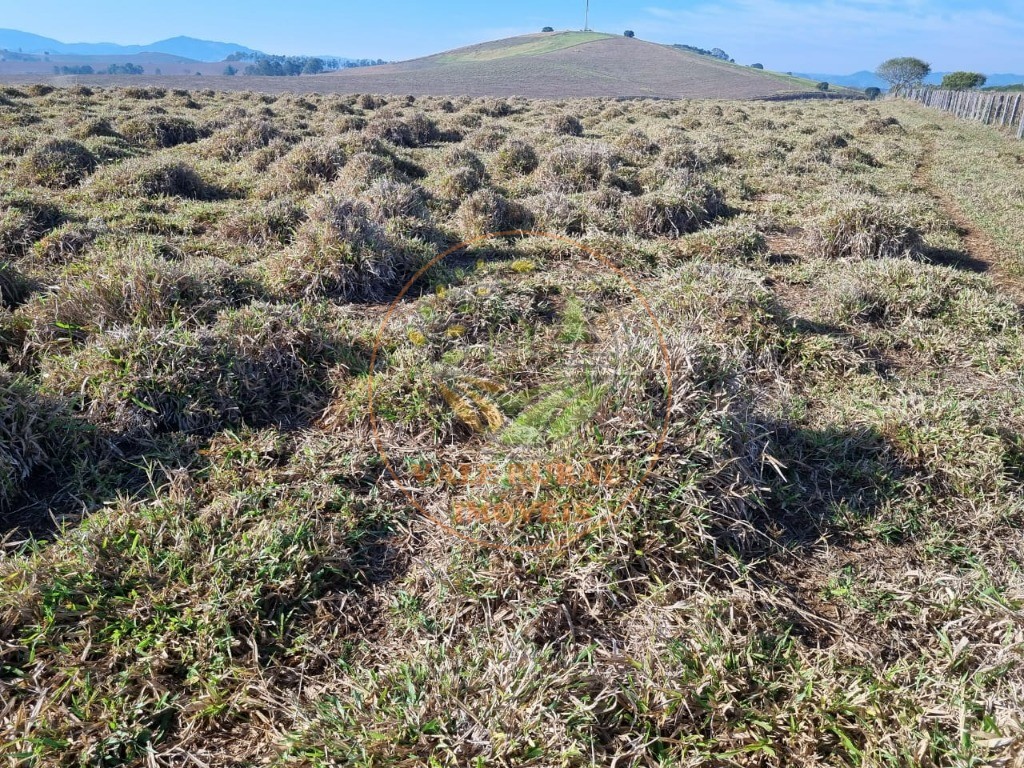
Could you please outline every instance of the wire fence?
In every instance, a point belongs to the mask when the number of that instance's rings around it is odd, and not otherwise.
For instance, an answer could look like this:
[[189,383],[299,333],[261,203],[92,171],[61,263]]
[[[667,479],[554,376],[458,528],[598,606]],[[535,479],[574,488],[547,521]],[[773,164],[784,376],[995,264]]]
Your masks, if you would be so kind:
[[977,91],[954,91],[924,88],[908,91],[907,98],[933,108],[940,109],[951,113],[960,118],[998,126],[1011,131],[1019,139],[1024,139],[1024,93],[988,93]]

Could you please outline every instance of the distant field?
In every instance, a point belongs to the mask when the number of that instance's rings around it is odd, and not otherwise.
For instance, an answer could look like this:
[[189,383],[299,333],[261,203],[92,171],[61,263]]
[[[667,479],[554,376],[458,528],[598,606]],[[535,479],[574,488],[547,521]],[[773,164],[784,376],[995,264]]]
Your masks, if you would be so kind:
[[443,63],[452,63],[495,60],[520,56],[533,56],[551,52],[598,40],[609,39],[611,35],[593,32],[571,32],[569,33],[543,33],[526,38],[516,38],[468,47],[437,56],[436,60]]
[[[708,57],[625,37],[581,32],[540,34],[492,42],[402,63],[339,71],[323,75],[288,78],[226,77],[155,77],[151,75],[117,79],[83,76],[68,81],[0,73],[2,81],[25,84],[42,79],[61,85],[76,83],[93,86],[150,84],[170,88],[206,88],[274,93],[373,93],[450,96],[554,98],[685,98],[752,99],[789,97],[822,98],[813,82],[771,72],[751,69]],[[859,93],[837,89],[830,97],[862,97]]]
[[[209,90],[49,88],[0,86],[0,758],[19,768],[251,767],[312,768],[707,766],[738,768],[1018,766],[1024,751],[1024,224],[1024,144],[907,102],[770,102],[235,93]],[[584,45],[550,53],[564,70]]]

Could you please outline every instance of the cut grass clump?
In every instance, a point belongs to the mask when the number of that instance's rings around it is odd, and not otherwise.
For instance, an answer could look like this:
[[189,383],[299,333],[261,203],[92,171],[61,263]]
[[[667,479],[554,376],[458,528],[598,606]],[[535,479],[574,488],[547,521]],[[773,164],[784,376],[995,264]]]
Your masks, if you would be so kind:
[[507,176],[531,174],[538,166],[540,161],[534,148],[529,142],[517,139],[508,141],[500,147],[495,160],[495,164],[499,172]]
[[287,244],[291,241],[295,231],[306,215],[302,206],[293,200],[284,198],[264,202],[259,202],[232,213],[219,224],[217,230],[224,237],[237,244],[261,246],[271,244]]
[[64,340],[81,340],[90,335],[121,326],[159,327],[166,325],[195,324],[210,319],[225,302],[221,292],[216,268],[207,261],[187,265],[150,255],[126,255],[87,265],[88,279],[83,279],[79,269],[72,269],[59,284],[24,308],[24,313],[32,322],[28,337],[30,346],[40,346]]
[[920,235],[907,224],[906,216],[881,200],[866,199],[845,200],[832,206],[815,222],[810,231],[810,245],[817,255],[826,258],[848,258],[861,259],[893,257],[915,252],[921,247]]
[[0,514],[9,512],[22,494],[29,490],[34,476],[47,469],[60,469],[63,465],[72,463],[83,444],[83,433],[77,429],[64,410],[57,404],[40,395],[26,377],[11,372],[0,364]]
[[454,215],[454,221],[461,237],[468,238],[480,237],[488,234],[526,229],[530,228],[532,221],[532,215],[523,205],[509,200],[493,189],[483,189],[474,193],[459,206]]
[[399,116],[395,114],[382,113],[378,112],[365,128],[364,133],[369,137],[379,139],[401,147],[420,147],[438,140],[439,134],[437,123],[421,112],[416,112],[408,116]]
[[11,309],[15,308],[25,300],[31,291],[31,284],[21,273],[8,262],[0,261],[0,307]]
[[722,192],[703,182],[687,181],[670,183],[655,191],[638,196],[626,196],[623,200],[619,210],[620,220],[625,233],[647,237],[665,236],[674,237],[698,230],[724,213],[726,211]]
[[92,179],[92,186],[102,198],[136,198],[177,197],[198,200],[206,200],[217,196],[217,190],[207,183],[195,168],[186,162],[165,157],[147,157],[128,161],[105,170]]
[[576,192],[596,189],[603,177],[617,167],[618,158],[608,145],[592,142],[581,142],[557,148],[551,152],[545,160],[541,170],[544,184],[553,191],[566,192]]
[[354,155],[339,173],[335,188],[349,195],[357,195],[363,192],[379,180],[385,178],[398,181],[407,181],[406,177],[397,170],[393,159],[387,156],[364,151]]
[[328,388],[327,375],[329,367],[352,358],[347,349],[334,335],[329,318],[307,309],[256,304],[223,313],[211,327],[194,330],[175,328],[127,328],[104,334],[70,355],[50,357],[44,369],[48,388],[65,396],[78,398],[82,412],[91,422],[125,435],[152,436],[165,432],[207,434],[241,425],[290,427],[304,423],[320,414]]
[[865,322],[884,327],[895,327],[918,320],[940,321],[944,327],[975,335],[1001,333],[1019,324],[1019,315],[1013,304],[995,294],[990,283],[982,277],[902,258],[886,258],[856,263],[836,277],[819,301],[819,313],[823,319],[848,325]]
[[182,118],[162,116],[132,118],[120,124],[120,133],[126,139],[136,145],[153,149],[169,148],[198,141],[200,137],[200,132],[192,121]]
[[764,256],[769,252],[766,239],[753,223],[744,221],[735,222],[711,227],[687,236],[679,240],[677,253],[686,258],[697,258],[712,262],[735,263],[749,262]]
[[884,135],[893,135],[898,136],[906,134],[906,130],[897,118],[891,116],[886,118],[878,117],[870,118],[860,127],[860,132],[865,134]]
[[258,195],[266,199],[294,193],[311,193],[317,191],[322,184],[335,180],[346,163],[349,155],[347,144],[339,139],[312,138],[302,141],[289,151],[286,155],[271,166],[258,188]]
[[71,130],[71,134],[74,138],[82,140],[98,137],[116,137],[119,135],[108,118],[102,117],[95,117],[85,119],[80,122],[75,124]]
[[268,120],[246,116],[235,123],[219,130],[208,141],[208,150],[212,156],[223,161],[234,161],[268,146],[281,136],[281,132]]
[[62,218],[61,211],[52,204],[22,193],[0,196],[0,258],[24,255],[32,245],[47,232],[58,226]]
[[66,139],[50,139],[40,144],[25,154],[18,165],[18,176],[23,183],[55,188],[67,188],[78,184],[97,168],[97,159],[87,148],[77,141]]
[[270,259],[267,264],[268,280],[273,287],[292,297],[332,297],[355,301],[381,300],[400,285],[402,280],[417,267],[421,254],[413,248],[393,242],[381,225],[374,221],[370,206],[364,202],[334,195],[326,195],[313,201],[305,221],[297,231],[293,245]]
[[445,170],[438,180],[437,187],[437,194],[446,201],[451,208],[457,207],[465,198],[483,186],[488,179],[484,164],[472,150],[458,148],[449,153],[444,162]]
[[579,118],[573,115],[563,113],[555,116],[548,121],[548,128],[557,135],[572,136],[578,137],[584,135],[584,128],[583,124]]

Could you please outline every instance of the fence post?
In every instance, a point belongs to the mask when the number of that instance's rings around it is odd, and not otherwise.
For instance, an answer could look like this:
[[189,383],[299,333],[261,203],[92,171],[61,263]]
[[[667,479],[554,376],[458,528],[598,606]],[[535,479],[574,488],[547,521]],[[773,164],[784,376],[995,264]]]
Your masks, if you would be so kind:
[[961,119],[974,121],[989,125],[998,125],[1004,128],[1008,126],[1018,139],[1024,139],[1024,94],[1015,95],[974,91],[953,91],[928,88],[916,88],[905,91],[904,98],[950,113]]

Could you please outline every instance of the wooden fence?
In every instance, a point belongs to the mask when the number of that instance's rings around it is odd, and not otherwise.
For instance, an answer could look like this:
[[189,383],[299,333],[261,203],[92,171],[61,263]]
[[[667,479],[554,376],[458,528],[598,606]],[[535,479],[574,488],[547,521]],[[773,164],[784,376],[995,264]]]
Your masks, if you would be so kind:
[[960,118],[1008,128],[1015,134],[1017,139],[1024,139],[1024,93],[1002,92],[988,93],[977,91],[952,91],[924,88],[911,90],[906,97],[930,107],[950,112]]

